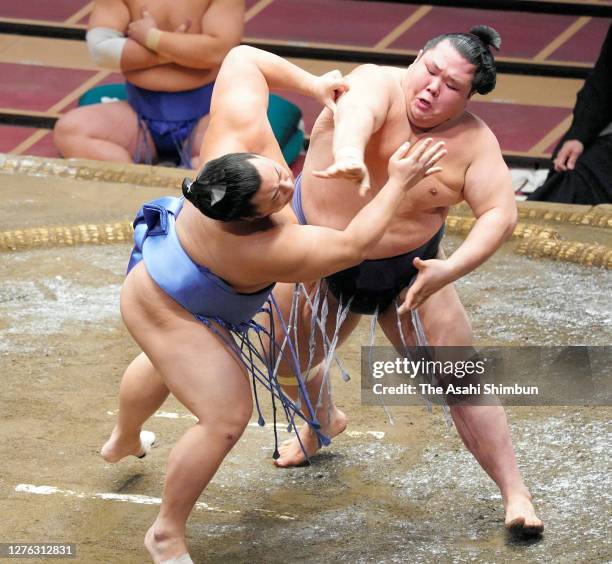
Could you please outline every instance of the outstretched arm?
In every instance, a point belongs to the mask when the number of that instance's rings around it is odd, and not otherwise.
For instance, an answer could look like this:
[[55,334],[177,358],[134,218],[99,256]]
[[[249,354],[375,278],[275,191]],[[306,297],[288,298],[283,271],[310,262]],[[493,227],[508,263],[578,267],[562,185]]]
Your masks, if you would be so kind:
[[431,138],[418,143],[409,154],[410,144],[404,143],[389,160],[389,179],[376,196],[353,219],[344,231],[324,227],[293,225],[282,227],[282,232],[268,235],[273,240],[260,249],[251,249],[250,253],[255,252],[256,262],[249,261],[252,275],[262,277],[264,281],[272,280],[289,282],[314,280],[362,262],[370,250],[384,234],[407,191],[425,176],[438,172],[441,168],[434,165],[446,154],[443,142],[433,144]]
[[334,123],[333,149],[334,163],[324,171],[313,171],[314,175],[321,178],[346,178],[354,181],[360,185],[362,195],[370,188],[369,176],[364,161],[365,148],[370,138],[384,123],[391,104],[389,78],[385,72],[374,65],[362,65],[346,77],[350,90],[338,100]]
[[226,153],[243,151],[270,155],[270,147],[275,146],[279,155],[278,145],[275,140],[267,116],[268,99],[270,88],[290,90],[316,98],[323,104],[333,105],[335,90],[345,90],[345,83],[338,71],[332,71],[318,77],[273,54],[249,46],[240,46],[232,49],[224,60],[216,80],[211,106],[211,121],[201,149],[200,157],[202,162]]
[[474,152],[477,156],[467,170],[464,189],[465,200],[470,206],[477,220],[472,229],[464,241],[447,260],[432,259],[424,261],[416,257],[413,264],[419,271],[416,281],[410,288],[400,309],[401,313],[419,306],[432,294],[470,272],[487,260],[512,234],[517,221],[517,209],[510,174],[501,154],[498,142],[490,131],[486,130],[481,137],[479,145]]

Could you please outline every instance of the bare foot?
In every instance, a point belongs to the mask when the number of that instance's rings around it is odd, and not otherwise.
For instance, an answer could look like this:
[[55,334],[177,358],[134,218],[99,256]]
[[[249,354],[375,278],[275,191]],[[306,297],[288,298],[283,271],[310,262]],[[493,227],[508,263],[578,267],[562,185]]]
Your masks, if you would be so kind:
[[[280,457],[273,463],[279,467],[289,467],[302,465],[307,463],[307,459],[297,437],[283,441],[279,448]],[[330,439],[345,431],[347,418],[343,412],[335,407],[331,417],[330,424],[321,428],[321,432]],[[307,453],[309,458],[313,456],[320,447],[318,441],[316,433],[308,425],[304,425],[299,431],[299,436],[303,446]]]
[[122,440],[116,427],[107,442],[103,446],[100,452],[103,459],[110,463],[115,463],[127,456],[135,456],[139,458],[144,458],[150,451],[155,441],[155,434],[149,431],[142,431],[138,438],[129,440]]
[[505,525],[506,529],[512,533],[524,536],[538,536],[543,532],[544,528],[543,522],[537,516],[531,500],[531,496],[527,493],[523,493],[510,496],[505,504],[506,508]]
[[184,538],[173,538],[155,533],[155,524],[153,524],[146,533],[144,541],[144,545],[153,560],[154,564],[194,564],[188,553],[186,544]]

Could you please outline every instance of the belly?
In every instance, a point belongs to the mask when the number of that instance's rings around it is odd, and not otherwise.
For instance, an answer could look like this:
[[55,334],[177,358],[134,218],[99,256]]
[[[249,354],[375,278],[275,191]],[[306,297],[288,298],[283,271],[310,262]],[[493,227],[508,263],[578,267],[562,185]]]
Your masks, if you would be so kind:
[[164,65],[157,67],[135,71],[123,72],[126,80],[139,87],[151,90],[163,92],[178,92],[198,88],[213,81],[217,74],[217,69],[191,69],[177,65]]
[[[304,179],[302,185],[302,204],[305,216],[309,224],[323,226],[341,230],[345,229],[351,221],[373,197],[359,197],[357,185],[341,180],[320,180],[310,176],[310,179]],[[369,259],[385,258],[405,253],[417,248],[432,238],[444,223],[448,210],[445,206],[424,211],[398,210],[382,238],[368,254]]]

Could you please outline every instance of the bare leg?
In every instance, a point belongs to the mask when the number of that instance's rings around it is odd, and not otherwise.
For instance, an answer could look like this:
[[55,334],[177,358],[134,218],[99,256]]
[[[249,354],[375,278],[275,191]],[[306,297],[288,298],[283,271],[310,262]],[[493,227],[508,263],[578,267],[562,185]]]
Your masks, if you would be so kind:
[[209,332],[193,331],[193,340],[183,335],[180,340],[180,361],[177,354],[168,364],[159,358],[160,370],[173,394],[198,418],[198,422],[183,435],[169,455],[160,511],[145,539],[145,545],[156,563],[188,552],[185,537],[187,520],[195,503],[227,454],[241,436],[249,421],[252,413],[251,388],[242,367],[228,351],[225,345],[202,326],[201,330]]
[[[322,338],[317,327],[316,350],[311,375],[306,386],[312,405],[316,405],[318,398],[321,397],[321,404],[316,410],[316,416],[321,426],[321,432],[332,439],[346,429],[346,415],[334,405],[333,400],[327,389],[322,390],[323,380],[323,367],[321,363],[323,356]],[[289,467],[304,464],[307,460],[301,445],[303,445],[310,458],[320,448],[317,436],[308,425],[303,425],[299,432],[299,440],[295,437],[282,443],[279,448],[280,458],[274,462],[278,467]],[[300,359],[300,366],[306,368],[308,361],[308,344],[310,333],[311,310],[306,300],[301,298],[298,318],[299,328],[298,328]],[[294,284],[277,284],[274,291],[274,296],[278,303],[285,320],[289,319],[289,312],[294,288]],[[289,363],[281,363],[279,376],[284,392],[293,399],[297,398],[297,386],[289,383],[295,381],[294,373]],[[342,327],[339,340],[339,345],[347,338],[359,322],[360,315],[349,314]],[[329,311],[327,329],[327,335],[331,339],[335,325],[337,303],[331,294],[329,300]],[[284,335],[281,326],[277,324],[276,335]],[[305,404],[302,411],[308,416]],[[310,284],[310,289],[315,290],[315,284]]]
[[531,500],[531,496],[520,475],[503,407],[499,406],[467,406],[451,406],[451,414],[458,432],[464,443],[477,460],[481,466],[499,487],[506,511],[505,524],[508,529],[523,529],[525,533],[537,534],[543,530],[543,523],[537,516]]
[[119,397],[119,410],[117,423],[110,437],[101,450],[102,457],[108,462],[115,463],[127,456],[131,455],[140,456],[142,452],[142,446],[140,440],[140,432],[144,423],[163,403],[169,394],[169,390],[145,354],[141,352],[128,367],[125,372],[121,383]]
[[[308,394],[314,405],[321,392],[321,405],[315,410],[317,419],[321,426],[321,432],[329,438],[333,438],[345,430],[347,422],[346,414],[336,407],[323,381],[323,366],[320,365],[314,369],[315,376],[308,381],[306,386]],[[307,453],[309,458],[315,454],[320,447],[318,437],[309,425],[303,425],[298,432],[300,439],[294,437],[283,442],[279,447],[280,457],[274,461],[275,465],[281,467],[290,467],[304,464],[307,460],[303,448]],[[297,396],[297,386],[283,386],[284,391],[295,400]],[[303,411],[307,414],[303,406]]]
[[[121,309],[126,326],[146,354],[169,390],[199,420],[181,438],[171,452],[167,464],[163,496],[159,514],[145,537],[145,546],[156,563],[188,553],[185,536],[187,519],[196,501],[217,470],[226,455],[242,434],[252,414],[251,388],[243,366],[229,350],[223,341],[170,298],[149,279],[143,264],[139,264],[128,275],[121,296]],[[219,328],[226,338],[232,338],[223,329]]]
[[[137,153],[139,129],[136,114],[127,102],[114,102],[80,107],[70,111],[59,119],[54,128],[54,142],[59,152],[66,158],[84,158],[98,160],[129,163],[133,163]],[[154,146],[147,131],[148,147]],[[145,156],[140,154],[141,160]]]
[[[529,492],[520,475],[504,410],[502,406],[484,406],[465,405],[451,407],[450,411],[458,433],[466,446],[482,467],[495,482],[500,489],[506,510],[506,527],[523,527],[526,532],[541,532],[543,525],[536,515]],[[472,335],[470,323],[453,286],[447,286],[431,297],[418,309],[430,344],[436,346],[472,346]],[[392,306],[380,316],[381,327],[395,348],[400,351],[402,347],[396,323],[397,317]],[[403,323],[404,333],[409,335],[413,332],[410,316],[405,316]]]

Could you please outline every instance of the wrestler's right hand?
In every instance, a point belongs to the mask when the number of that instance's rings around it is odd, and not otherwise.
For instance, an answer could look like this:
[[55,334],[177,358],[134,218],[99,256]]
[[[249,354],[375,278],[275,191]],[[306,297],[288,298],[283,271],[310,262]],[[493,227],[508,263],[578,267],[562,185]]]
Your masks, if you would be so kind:
[[407,190],[412,187],[425,177],[443,170],[438,166],[434,166],[439,160],[447,154],[444,141],[440,141],[434,144],[432,138],[427,138],[418,142],[411,148],[411,144],[407,142],[401,145],[390,158],[388,168],[389,178],[396,181]]
[[326,107],[330,109],[335,117],[336,109],[336,100],[349,89],[348,83],[339,70],[333,70],[315,78],[312,84],[313,93],[313,97]]

